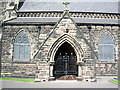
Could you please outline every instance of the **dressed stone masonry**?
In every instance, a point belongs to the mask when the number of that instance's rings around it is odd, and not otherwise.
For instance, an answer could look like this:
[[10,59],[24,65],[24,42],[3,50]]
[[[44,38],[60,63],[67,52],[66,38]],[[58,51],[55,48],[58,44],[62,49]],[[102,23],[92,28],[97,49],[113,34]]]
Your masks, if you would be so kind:
[[[119,59],[119,35],[120,25],[115,21],[120,19],[120,14],[116,13],[94,13],[84,12],[86,13],[80,12],[71,12],[67,9],[66,9],[62,12],[28,12],[22,12],[18,11],[14,13],[14,10],[18,10],[15,7],[13,11],[15,17],[8,16],[7,17],[5,13],[6,18],[3,23],[2,40],[2,58],[1,56],[2,70],[1,75],[5,77],[5,76],[16,77],[30,77],[35,78],[36,81],[46,81],[55,80],[57,79],[55,71],[56,63],[57,54],[60,50],[59,49],[60,47],[61,49],[62,45],[67,45],[66,47],[70,47],[73,48],[67,51],[68,52],[75,52],[73,53],[76,58],[75,67],[77,67],[77,69],[76,80],[91,81],[97,77],[95,76],[102,75],[117,75],[118,70],[117,67],[117,63]],[[29,45],[28,43],[29,51],[29,56],[28,60],[21,59],[22,55],[20,52],[19,57],[20,59],[17,60],[14,55],[15,49],[15,44],[16,38],[21,32],[25,33],[26,37],[28,37]],[[111,42],[107,43],[106,46],[110,43],[110,47],[114,47],[112,52],[110,51],[113,55],[112,60],[106,59],[108,60],[101,60],[100,55],[101,55],[99,46],[100,47],[104,44],[104,40],[100,38],[103,37],[107,36],[106,35],[110,37],[111,38]],[[99,19],[104,19],[103,21],[99,21]],[[22,43],[22,45],[26,45],[28,44]],[[103,41],[103,43],[102,44],[99,42]],[[90,18],[87,21],[86,18]],[[71,74],[65,74],[69,76]],[[89,20],[91,19],[96,19],[94,20]],[[23,53],[26,55],[26,52]],[[102,48],[106,50],[108,49]],[[60,76],[64,76],[66,75],[62,75]]]

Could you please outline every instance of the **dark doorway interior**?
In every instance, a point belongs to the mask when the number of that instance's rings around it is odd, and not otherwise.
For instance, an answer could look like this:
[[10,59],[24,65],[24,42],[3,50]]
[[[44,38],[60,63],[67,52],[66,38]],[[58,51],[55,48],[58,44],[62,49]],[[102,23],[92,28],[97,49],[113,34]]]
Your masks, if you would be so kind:
[[55,78],[61,80],[72,80],[76,79],[77,74],[78,75],[77,65],[76,61],[77,63],[75,52],[71,45],[69,43],[65,42],[65,43],[61,45],[61,46],[56,53],[55,58],[54,73]]

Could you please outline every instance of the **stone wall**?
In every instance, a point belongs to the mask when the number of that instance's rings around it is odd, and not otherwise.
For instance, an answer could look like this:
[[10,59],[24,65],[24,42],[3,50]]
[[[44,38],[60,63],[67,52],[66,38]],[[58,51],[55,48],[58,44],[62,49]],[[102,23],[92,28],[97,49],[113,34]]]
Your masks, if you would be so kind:
[[[79,31],[78,29],[70,19],[66,21],[66,20],[63,19],[57,26],[52,33],[54,26],[48,25],[36,25],[38,26],[32,25],[23,25],[18,26],[14,25],[12,26],[8,25],[4,26],[3,32],[2,43],[2,74],[10,76],[14,76],[31,77],[35,77],[35,74],[39,74],[38,77],[43,79],[48,78],[49,78],[50,74],[50,62],[49,52],[55,42],[59,41],[60,38],[65,34],[70,36],[74,39],[73,42],[77,41],[82,49],[81,51],[83,51],[84,55],[84,60],[86,61],[91,59],[91,50],[87,43],[83,40],[80,30],[82,31],[84,36],[88,41],[89,42],[90,41],[89,32],[89,31],[86,25],[82,26],[84,25],[79,26]],[[102,62],[98,60],[97,61],[96,69],[97,75],[117,75],[117,69],[118,51],[118,42],[119,40],[117,36],[119,34],[117,34],[119,29],[118,26],[96,26],[92,25],[92,28],[90,32],[91,38],[92,38],[93,48],[97,54],[98,52],[98,41],[101,34],[106,31],[110,32],[113,35],[115,44],[115,51],[116,49],[115,56],[115,61],[111,62]],[[16,36],[20,31],[25,31],[28,36],[30,41],[31,49],[30,55],[31,53],[30,61],[26,63],[24,62],[14,62],[13,57],[13,46],[14,40]],[[83,74],[86,75],[90,75],[90,73],[89,73],[91,69],[88,67],[92,64],[86,64],[88,63],[83,61]],[[40,65],[36,65],[36,60],[40,61],[39,64]],[[37,54],[37,56],[38,57],[34,59],[34,56]],[[69,29],[68,33],[66,32],[67,28]],[[46,42],[44,43],[47,37],[48,38]],[[43,66],[45,67],[41,68],[43,64],[45,65]],[[90,70],[89,70],[85,68],[89,68]],[[68,27],[66,25],[67,22],[68,26]],[[38,52],[39,52],[38,55],[37,52]],[[44,77],[39,77],[42,76]],[[50,34],[50,38],[49,36]],[[40,48],[40,52],[39,50]],[[87,72],[88,70],[88,74]]]
[[[65,38],[67,39],[68,37],[66,36],[70,36],[73,38],[69,39],[68,40],[68,41],[76,43],[76,40],[82,48],[82,50],[84,54],[84,59],[86,62],[83,61],[82,60],[83,66],[82,65],[83,71],[83,76],[93,76],[94,70],[93,64],[89,63],[87,63],[87,61],[90,62],[88,61],[94,57],[92,56],[91,55],[91,49],[89,45],[84,41],[82,34],[83,32],[84,37],[86,38],[89,43],[90,41],[90,36],[91,34],[92,42],[91,40],[92,46],[92,47],[97,55],[98,53],[98,42],[101,35],[105,32],[110,32],[108,33],[112,34],[115,45],[115,60],[110,62],[103,62],[97,59],[96,62],[97,62],[96,67],[96,74],[99,75],[117,75],[117,67],[118,49],[118,43],[117,32],[119,28],[120,27],[114,26],[94,26],[94,25],[90,28],[92,28],[90,32],[89,31],[88,27],[86,25],[82,26],[78,26],[81,28],[79,29],[76,27],[74,22],[70,19],[62,19],[57,26],[53,30],[53,32],[51,28],[52,34],[49,30],[49,34],[47,33],[46,35],[45,33],[40,35],[40,38],[42,38],[46,41],[44,42],[43,42],[40,50],[38,54],[39,57],[37,59],[47,63],[47,62],[50,63],[55,61],[53,60],[51,62],[49,54],[51,54],[50,50],[52,49],[50,48],[56,48],[57,50],[57,47],[54,47],[54,43],[57,46],[57,41],[59,44],[63,43],[59,40],[62,38],[64,39]],[[50,75],[51,71],[50,72],[46,72],[51,68],[46,68],[45,67],[46,75],[47,79]],[[39,74],[43,72],[39,71],[37,75],[38,75],[39,79],[40,78],[44,77],[44,75]],[[42,65],[40,64],[39,64],[38,67]],[[49,65],[47,64],[46,64],[46,67]],[[68,29],[68,32],[65,31]],[[82,33],[80,31],[81,29]],[[72,40],[74,39],[75,41]],[[54,53],[54,49],[53,50]],[[79,59],[78,61],[80,61]],[[67,25],[69,26],[66,26]],[[60,42],[62,43],[59,43]],[[59,48],[59,45],[58,46]]]
[[[11,76],[16,76],[20,77],[19,76],[25,77],[29,76],[27,77],[35,77],[36,67],[36,62],[33,58],[33,57],[35,53],[38,49],[38,36],[39,28],[35,26],[20,26],[22,25],[15,26],[17,25],[11,26],[8,25],[3,27],[3,30],[2,35],[3,33],[2,41],[2,59],[1,57],[2,61],[2,75]],[[31,51],[30,54],[30,58],[29,62],[25,62],[17,61],[14,60],[13,55],[14,41],[16,37],[21,31],[24,31],[28,36],[30,43],[31,50],[29,51]]]
[[[93,43],[93,48],[98,56],[98,44],[100,36],[105,32],[108,32],[112,35],[115,46],[114,49],[115,47],[115,60],[110,62],[109,61],[107,62],[108,61],[102,62],[104,61],[97,60],[96,69],[96,74],[99,75],[117,75],[118,71],[117,69],[118,65],[117,66],[118,56],[118,39],[119,41],[117,33],[119,29],[119,27],[117,26],[97,26],[99,25],[96,26],[92,25],[91,28],[92,28],[90,32],[92,40],[91,42]],[[88,26],[80,26],[80,27],[83,31],[87,38],[87,35],[85,34],[89,33],[87,27]],[[87,56],[92,57],[90,55]],[[88,37],[89,39],[89,36]]]
[[[120,84],[120,29],[119,27],[118,34],[118,81]],[[120,85],[118,85],[119,87],[118,88],[120,89]],[[119,23],[120,23],[120,22],[119,21]]]

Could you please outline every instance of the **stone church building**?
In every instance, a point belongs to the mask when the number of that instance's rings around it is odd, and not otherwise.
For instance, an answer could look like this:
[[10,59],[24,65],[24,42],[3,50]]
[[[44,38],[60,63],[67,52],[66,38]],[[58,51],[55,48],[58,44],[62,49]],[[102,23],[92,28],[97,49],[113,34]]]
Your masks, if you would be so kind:
[[25,0],[23,3],[18,0],[14,0],[14,2],[8,2],[5,4],[4,17],[2,25],[3,30],[2,33],[2,47],[1,60],[2,68],[1,75],[4,77],[8,76],[11,77],[22,77],[35,78],[35,80],[45,81],[58,80],[72,80],[87,81],[91,81],[97,77],[95,76],[117,76],[118,71],[117,67],[117,63],[119,58],[119,48],[120,24],[117,23],[120,18],[120,13],[116,12],[99,12],[95,11],[93,12],[85,11],[81,11],[80,7],[73,8],[72,5],[75,6],[80,3],[74,3],[70,2],[70,4],[66,3],[66,8],[62,3],[50,2],[42,3],[44,2],[27,2],[30,0]]

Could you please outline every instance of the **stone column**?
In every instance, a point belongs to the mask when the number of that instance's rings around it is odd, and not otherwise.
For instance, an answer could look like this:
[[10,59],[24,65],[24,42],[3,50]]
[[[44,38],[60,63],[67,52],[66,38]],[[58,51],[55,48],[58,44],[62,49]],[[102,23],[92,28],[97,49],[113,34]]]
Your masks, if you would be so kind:
[[78,81],[82,81],[82,63],[78,63],[78,75],[77,79]]
[[51,65],[50,68],[50,77],[53,77],[53,65]]
[[51,81],[55,79],[55,77],[53,75],[53,71],[54,65],[53,67],[54,63],[55,62],[50,62],[50,76],[49,81]]
[[78,77],[81,77],[82,75],[82,66],[79,65],[78,68]]

